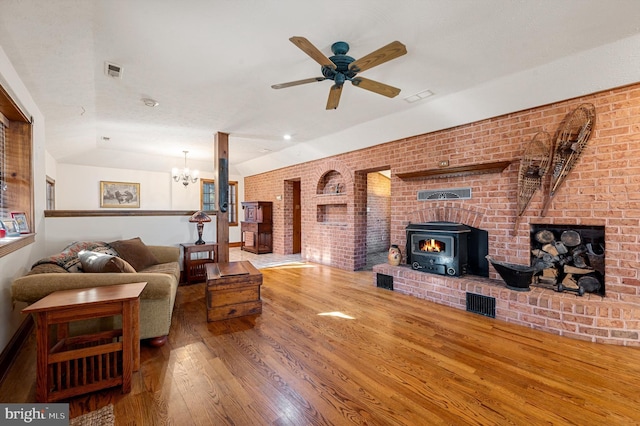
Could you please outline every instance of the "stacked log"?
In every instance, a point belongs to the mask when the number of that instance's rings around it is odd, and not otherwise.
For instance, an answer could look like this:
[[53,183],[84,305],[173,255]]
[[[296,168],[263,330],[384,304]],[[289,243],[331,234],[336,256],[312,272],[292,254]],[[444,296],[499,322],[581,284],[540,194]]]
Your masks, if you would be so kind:
[[603,283],[604,275],[604,247],[600,247],[597,254],[592,244],[583,245],[580,235],[575,231],[564,231],[558,240],[551,230],[543,230],[536,233],[535,239],[540,245],[531,250],[532,258],[532,266],[536,266],[541,272],[537,277],[537,284],[544,287],[550,287],[557,291],[569,291],[574,292],[581,296],[585,293],[594,293],[599,291]]

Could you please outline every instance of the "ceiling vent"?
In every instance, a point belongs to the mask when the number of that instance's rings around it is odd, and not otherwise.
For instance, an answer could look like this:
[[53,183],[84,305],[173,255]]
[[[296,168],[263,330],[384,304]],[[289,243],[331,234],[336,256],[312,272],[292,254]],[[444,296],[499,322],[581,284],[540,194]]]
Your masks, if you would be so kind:
[[424,190],[418,191],[417,196],[417,201],[438,200],[463,199],[471,199],[471,188],[454,188],[450,189],[430,190]]
[[106,62],[105,60],[105,74],[110,77],[121,79],[122,77],[122,67],[119,65],[112,63]]

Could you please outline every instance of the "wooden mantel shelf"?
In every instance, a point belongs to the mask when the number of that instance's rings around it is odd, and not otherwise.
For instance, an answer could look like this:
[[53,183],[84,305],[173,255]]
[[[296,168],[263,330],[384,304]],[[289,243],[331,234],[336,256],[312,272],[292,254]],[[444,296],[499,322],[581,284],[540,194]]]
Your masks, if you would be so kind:
[[514,161],[510,160],[508,161],[503,161],[468,165],[435,169],[423,170],[414,172],[402,173],[398,173],[397,176],[401,179],[427,178],[434,179],[463,176],[478,174],[500,173]]

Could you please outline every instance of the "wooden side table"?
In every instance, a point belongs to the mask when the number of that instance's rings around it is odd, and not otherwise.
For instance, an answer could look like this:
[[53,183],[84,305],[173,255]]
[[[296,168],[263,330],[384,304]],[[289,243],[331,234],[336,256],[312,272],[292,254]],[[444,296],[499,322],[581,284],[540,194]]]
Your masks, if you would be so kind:
[[262,302],[260,296],[260,287],[262,283],[262,273],[248,261],[213,263],[205,265],[207,278],[206,287],[207,318],[208,322],[262,313]]
[[197,282],[203,282],[206,278],[205,264],[217,262],[218,256],[217,252],[218,248],[218,245],[214,243],[207,243],[199,245],[192,243],[179,244],[183,247],[183,263],[184,279],[185,283],[190,284]]
[[[36,398],[38,402],[51,402],[110,387],[121,385],[123,394],[131,391],[132,372],[140,368],[139,312],[139,297],[147,282],[138,283],[59,291],[50,294],[22,310],[23,313],[31,313],[35,314],[37,350],[37,373]],[[69,323],[89,319],[113,316],[122,315],[122,329],[104,331],[78,336],[69,336]],[[57,330],[54,337],[50,333],[54,325]]]

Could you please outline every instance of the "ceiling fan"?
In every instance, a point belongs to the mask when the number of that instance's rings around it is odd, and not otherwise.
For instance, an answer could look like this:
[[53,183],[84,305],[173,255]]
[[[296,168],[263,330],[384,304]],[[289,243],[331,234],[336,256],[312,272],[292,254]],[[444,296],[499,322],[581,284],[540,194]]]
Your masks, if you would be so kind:
[[339,41],[330,46],[334,55],[328,58],[310,42],[305,37],[290,37],[290,41],[321,65],[322,77],[316,77],[284,83],[272,85],[275,90],[320,81],[331,80],[335,83],[330,90],[326,108],[328,110],[337,108],[345,81],[351,81],[353,85],[391,98],[395,97],[400,93],[400,89],[372,80],[358,76],[358,73],[401,56],[407,53],[406,47],[397,40],[357,60],[347,55],[350,46],[345,42]]

